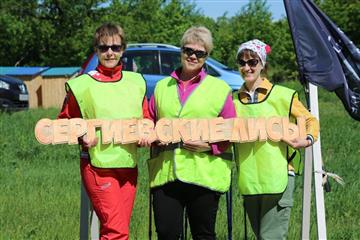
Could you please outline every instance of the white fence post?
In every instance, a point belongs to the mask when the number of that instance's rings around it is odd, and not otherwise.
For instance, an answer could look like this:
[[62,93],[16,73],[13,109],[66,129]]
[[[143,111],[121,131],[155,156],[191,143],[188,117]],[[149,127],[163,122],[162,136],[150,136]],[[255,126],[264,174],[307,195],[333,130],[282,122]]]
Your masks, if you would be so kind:
[[92,208],[88,196],[84,187],[82,183],[81,184],[81,192],[80,213],[80,240],[89,240],[89,226],[91,226],[90,237],[91,240],[98,240],[99,238],[99,223],[98,218],[95,212]]

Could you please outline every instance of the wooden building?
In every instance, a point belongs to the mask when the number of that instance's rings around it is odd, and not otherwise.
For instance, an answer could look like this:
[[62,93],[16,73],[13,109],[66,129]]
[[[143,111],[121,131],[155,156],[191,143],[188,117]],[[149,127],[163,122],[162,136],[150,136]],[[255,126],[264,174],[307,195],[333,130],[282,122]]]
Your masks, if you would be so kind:
[[28,90],[29,96],[29,108],[36,108],[41,107],[45,108],[54,107],[60,108],[64,99],[65,95],[65,82],[71,78],[76,76],[80,69],[80,67],[52,67],[54,68],[46,67],[0,67],[0,74],[12,76],[22,80],[25,84]]
[[55,107],[60,108],[62,105],[65,95],[66,95],[65,86],[66,81],[71,78],[75,77],[80,69],[79,67],[55,67],[41,73],[42,81],[42,100],[43,98],[42,106],[43,108]]

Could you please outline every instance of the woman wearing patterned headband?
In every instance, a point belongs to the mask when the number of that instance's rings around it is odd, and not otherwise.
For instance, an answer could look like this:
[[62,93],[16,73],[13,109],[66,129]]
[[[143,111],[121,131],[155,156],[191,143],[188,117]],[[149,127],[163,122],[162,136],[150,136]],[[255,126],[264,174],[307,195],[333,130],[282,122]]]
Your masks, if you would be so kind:
[[286,239],[291,208],[293,204],[294,177],[298,170],[294,163],[300,156],[294,149],[308,147],[316,141],[319,129],[319,124],[316,118],[312,116],[298,99],[296,91],[280,86],[271,84],[268,79],[261,76],[266,64],[266,58],[270,51],[270,46],[256,39],[241,44],[237,53],[237,62],[239,66],[239,71],[245,82],[239,91],[233,94],[233,99],[238,117],[289,117],[292,121],[298,117],[305,117],[307,137],[303,138],[299,137],[291,141],[284,141],[276,142],[269,140],[264,142],[244,143],[235,144],[235,155],[237,159],[239,172],[238,179],[240,191],[244,198],[244,204],[254,232],[258,239]]

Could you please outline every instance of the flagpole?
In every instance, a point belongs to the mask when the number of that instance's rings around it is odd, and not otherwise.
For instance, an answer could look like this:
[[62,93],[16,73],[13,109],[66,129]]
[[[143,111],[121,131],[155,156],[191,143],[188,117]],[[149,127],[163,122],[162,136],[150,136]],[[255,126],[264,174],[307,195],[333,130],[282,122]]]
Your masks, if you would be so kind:
[[[311,166],[313,161],[314,171],[315,197],[316,204],[317,222],[317,227],[318,239],[327,239],[326,232],[325,207],[322,181],[323,179],[322,174],[322,162],[321,149],[320,132],[318,138],[311,148],[306,149],[305,169],[304,176],[303,208],[303,212],[302,239],[310,239],[309,235],[310,231],[310,218],[311,196]],[[310,109],[312,114],[319,120],[318,92],[316,86],[308,82],[310,105]]]
[[313,148],[312,146],[305,148],[304,174],[303,177],[303,192],[302,213],[302,230],[301,239],[310,239],[310,217],[311,203],[312,181],[312,176],[313,154]]

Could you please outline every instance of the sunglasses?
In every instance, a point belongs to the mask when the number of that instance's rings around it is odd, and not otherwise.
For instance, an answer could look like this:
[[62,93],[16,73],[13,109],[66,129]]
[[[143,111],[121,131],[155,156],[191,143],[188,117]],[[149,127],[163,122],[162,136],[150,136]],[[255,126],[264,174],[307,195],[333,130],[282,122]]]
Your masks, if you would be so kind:
[[186,54],[187,56],[191,56],[191,55],[195,54],[196,58],[204,58],[209,54],[206,51],[196,50],[193,49],[188,47],[182,47],[182,52]]
[[104,45],[98,45],[97,48],[98,48],[100,52],[104,53],[108,51],[109,49],[110,47],[112,51],[115,52],[120,52],[122,49],[122,45],[110,45],[112,46]]
[[259,62],[259,60],[257,59],[251,59],[247,61],[245,61],[241,59],[237,61],[238,64],[242,67],[243,67],[247,64],[250,67],[256,67]]

